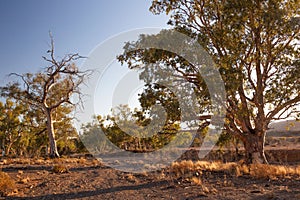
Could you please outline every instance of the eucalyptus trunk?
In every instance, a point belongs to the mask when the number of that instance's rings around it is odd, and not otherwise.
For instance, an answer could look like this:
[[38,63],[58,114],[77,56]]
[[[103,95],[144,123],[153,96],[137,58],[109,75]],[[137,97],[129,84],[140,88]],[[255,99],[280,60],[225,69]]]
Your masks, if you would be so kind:
[[245,155],[246,163],[249,164],[268,164],[268,162],[266,158],[264,150],[265,138],[265,133],[255,132],[254,133],[250,133],[245,136],[243,141],[245,150]]
[[59,153],[58,152],[55,138],[55,134],[54,130],[53,121],[51,114],[51,110],[47,109],[46,108],[47,124],[47,129],[49,141],[50,150],[49,155],[52,158],[56,158],[60,157]]
[[11,141],[7,146],[6,150],[5,151],[5,155],[9,155],[13,144]]

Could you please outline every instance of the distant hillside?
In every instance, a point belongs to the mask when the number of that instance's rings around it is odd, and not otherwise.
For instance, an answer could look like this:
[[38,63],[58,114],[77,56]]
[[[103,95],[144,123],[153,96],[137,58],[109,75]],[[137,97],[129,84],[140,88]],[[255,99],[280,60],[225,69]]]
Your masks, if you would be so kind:
[[269,129],[267,135],[270,136],[280,136],[285,137],[300,136],[300,121],[291,120],[287,120],[285,121],[281,121],[272,123],[269,125]]

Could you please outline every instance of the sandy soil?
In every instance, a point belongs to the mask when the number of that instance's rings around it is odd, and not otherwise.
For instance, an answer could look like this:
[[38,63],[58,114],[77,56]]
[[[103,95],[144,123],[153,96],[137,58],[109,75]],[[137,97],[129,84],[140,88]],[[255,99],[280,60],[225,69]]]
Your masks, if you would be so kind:
[[[194,175],[199,178],[199,182],[186,179],[181,177],[177,178],[167,169],[154,172],[137,174],[118,171],[105,166],[91,158],[66,158],[57,160],[37,159],[17,159],[2,161],[0,167],[5,172],[9,174],[16,182],[16,189],[6,197],[0,197],[0,199],[87,199],[114,199],[119,200],[165,199],[188,200],[197,199],[233,199],[237,200],[242,199],[285,199],[289,200],[296,199],[300,199],[300,177],[293,177],[269,180],[270,179],[259,179],[248,176],[237,177],[229,173],[221,172],[205,172],[200,176]],[[62,165],[68,168],[68,171],[63,173],[54,173],[52,167],[56,165]]]

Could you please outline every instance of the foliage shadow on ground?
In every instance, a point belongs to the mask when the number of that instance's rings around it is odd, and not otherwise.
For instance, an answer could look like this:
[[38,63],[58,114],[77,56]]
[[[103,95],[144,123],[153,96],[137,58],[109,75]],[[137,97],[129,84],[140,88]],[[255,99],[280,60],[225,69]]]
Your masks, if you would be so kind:
[[10,197],[5,198],[8,200],[15,200],[22,199],[26,200],[26,199],[30,200],[49,199],[68,199],[81,198],[97,196],[102,194],[113,193],[129,190],[138,190],[160,186],[168,185],[168,181],[164,180],[160,181],[159,181],[142,184],[138,185],[130,186],[120,186],[111,188],[94,190],[95,191],[86,191],[71,193],[52,194],[48,195],[32,197],[16,197],[18,196]]

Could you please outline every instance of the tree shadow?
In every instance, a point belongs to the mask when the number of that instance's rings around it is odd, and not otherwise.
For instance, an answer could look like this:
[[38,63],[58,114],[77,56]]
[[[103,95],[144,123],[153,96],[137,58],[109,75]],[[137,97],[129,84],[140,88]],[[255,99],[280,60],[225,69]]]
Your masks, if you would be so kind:
[[155,187],[163,186],[168,184],[168,181],[164,180],[160,181],[159,181],[142,184],[138,185],[128,186],[119,186],[111,188],[103,189],[99,189],[92,191],[84,191],[68,193],[54,194],[43,195],[39,196],[31,197],[21,197],[15,196],[5,198],[8,200],[17,200],[21,199],[25,200],[29,199],[31,200],[48,199],[46,200],[55,199],[69,199],[82,198],[86,198],[100,195],[105,194],[109,194],[123,191],[132,190],[138,190]]
[[50,171],[52,168],[52,166],[17,166],[19,167],[14,166],[10,166],[8,167],[3,167],[2,170],[4,172],[15,172],[20,170],[25,171],[38,171],[43,170]]
[[[20,170],[25,171],[42,171],[40,170],[52,171],[53,166],[52,165],[50,166],[16,166],[18,167],[14,166],[3,167],[1,168],[3,172],[16,172]],[[80,167],[73,167],[69,168],[69,171],[72,172],[84,171],[100,169],[109,169],[109,167],[105,166],[88,166],[83,167],[79,166]]]

